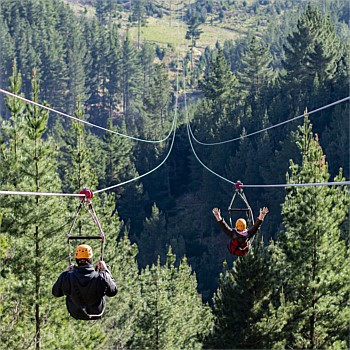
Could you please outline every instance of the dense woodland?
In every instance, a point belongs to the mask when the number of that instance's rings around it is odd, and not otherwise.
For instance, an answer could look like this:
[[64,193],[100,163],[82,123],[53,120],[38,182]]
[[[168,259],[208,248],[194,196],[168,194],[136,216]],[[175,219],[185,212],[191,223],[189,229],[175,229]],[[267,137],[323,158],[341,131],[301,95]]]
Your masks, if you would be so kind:
[[[196,1],[183,7],[182,13],[172,11],[171,4],[141,1],[129,2],[107,0],[71,1],[87,8],[79,14],[66,2],[59,0],[0,0],[0,88],[109,130],[93,127],[8,95],[0,93],[0,190],[65,193],[78,193],[85,185],[95,191],[112,188],[94,195],[93,203],[106,235],[105,258],[119,287],[118,296],[108,299],[107,311],[101,321],[75,321],[67,314],[64,298],[56,299],[51,294],[52,285],[68,263],[67,233],[80,200],[75,197],[0,195],[0,349],[318,349],[349,349],[350,289],[349,190],[348,186],[245,188],[244,192],[256,216],[263,205],[270,209],[248,256],[236,259],[227,252],[227,237],[222,233],[211,212],[213,207],[220,207],[224,218],[234,191],[232,183],[238,180],[251,185],[324,182],[349,180],[349,100],[254,135],[249,134],[291,119],[349,96],[349,3],[342,0],[312,2],[284,0],[248,1]],[[128,34],[128,27],[147,27],[147,18],[166,16],[181,19],[187,31],[180,47],[143,41],[141,29],[136,43]],[[193,55],[202,34],[201,25],[215,21],[227,27],[235,12],[258,18],[259,30],[252,28],[235,40],[218,41],[214,47],[206,46],[199,55]],[[88,214],[83,212],[74,229],[82,235],[96,230]],[[157,167],[165,159],[164,164],[148,175],[129,182]],[[188,119],[195,139],[189,138]],[[98,258],[99,242],[92,244]]]

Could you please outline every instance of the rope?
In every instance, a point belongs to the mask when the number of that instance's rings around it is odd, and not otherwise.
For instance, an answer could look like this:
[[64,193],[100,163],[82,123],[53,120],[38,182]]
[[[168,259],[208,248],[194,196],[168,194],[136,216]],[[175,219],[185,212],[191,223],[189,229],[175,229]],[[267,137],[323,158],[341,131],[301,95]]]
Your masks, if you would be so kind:
[[0,195],[20,195],[39,196],[60,196],[79,197],[85,197],[85,195],[83,194],[79,194],[61,193],[55,193],[37,192],[32,192],[18,191],[14,191],[0,190]]
[[219,142],[207,143],[199,141],[193,134],[191,129],[190,127],[191,134],[195,142],[202,145],[207,146],[220,145],[240,140],[260,133],[277,127],[296,120],[301,118],[315,113],[330,107],[341,103],[349,100],[350,96],[344,98],[324,106],[309,112],[303,114],[288,120],[282,122],[262,129],[236,138],[224,141]]
[[[147,140],[123,134],[100,126],[78,118],[59,111],[49,107],[30,100],[18,95],[12,93],[8,91],[4,90],[0,88],[0,92],[1,92],[7,95],[17,98],[26,102],[37,106],[52,112],[71,119],[76,121],[87,125],[93,127],[115,134],[119,135],[119,136],[131,139],[135,141],[137,141],[149,143],[159,143],[163,142],[169,138],[172,132],[172,128],[166,137],[160,140]],[[174,121],[173,124],[174,126]]]
[[[314,186],[331,186],[346,185],[350,185],[350,181],[341,181],[337,182],[327,182],[313,183],[291,184],[277,184],[261,185],[257,184],[251,185],[242,185],[242,187],[251,188],[266,188],[291,187]],[[216,176],[229,183],[235,185],[236,183],[215,172],[202,162],[195,151],[191,138],[192,137],[194,138],[192,131],[190,127],[188,112],[187,105],[185,85],[184,81],[184,98],[185,110],[187,122],[187,130],[189,142],[193,153],[198,162],[207,170]],[[315,110],[312,112],[314,113],[317,111]],[[323,109],[327,107],[323,107]],[[300,118],[301,116],[297,117]]]
[[199,158],[194,149],[190,134],[191,132],[190,130],[188,113],[187,108],[186,93],[186,91],[184,95],[185,109],[187,121],[187,130],[189,142],[193,153],[198,162],[207,170],[216,176],[233,185],[235,185],[235,182],[229,180],[215,172],[205,165]]
[[175,110],[175,114],[174,116],[172,129],[173,131],[173,135],[170,147],[168,152],[166,156],[162,162],[154,168],[147,172],[143,174],[136,177],[115,185],[102,189],[92,192],[95,194],[113,189],[122,186],[126,184],[140,179],[150,174],[155,171],[163,165],[166,161],[170,155],[173,148],[176,132],[177,110],[178,112],[178,94],[179,88],[178,75],[178,71],[179,67],[177,67],[176,82],[176,89]]
[[[257,184],[249,185],[243,184],[242,187],[251,188],[265,188],[292,187],[315,186],[329,186],[346,185],[350,185],[350,181],[341,181],[337,182],[327,182],[311,183],[291,184],[293,183],[287,184],[277,184],[261,185]],[[196,158],[201,165],[210,172],[216,176],[229,183],[235,185],[236,183],[232,181],[229,180],[221,175],[217,173],[212,170],[201,161],[195,151],[191,140],[189,123],[187,122],[188,135],[191,148]],[[188,120],[188,115],[187,118]]]
[[331,186],[346,185],[350,185],[350,181],[339,181],[337,182],[327,182],[307,183],[300,183],[282,184],[262,185],[243,185],[243,187],[250,188],[269,188],[288,187],[296,187],[315,186]]
[[[177,65],[176,84],[176,91],[175,112],[172,124],[171,130],[165,138],[161,140],[147,140],[134,137],[130,136],[108,129],[102,127],[67,114],[56,110],[47,106],[38,103],[12,93],[8,91],[4,90],[0,88],[0,92],[13,97],[24,101],[31,104],[35,105],[52,112],[71,119],[102,130],[116,134],[120,136],[128,138],[137,141],[145,142],[150,143],[159,143],[164,141],[168,139],[173,132],[173,135],[171,143],[170,148],[165,158],[159,165],[147,172],[141,175],[118,184],[102,189],[92,192],[95,194],[99,193],[118,187],[122,186],[126,184],[140,179],[150,174],[155,171],[163,165],[166,161],[170,155],[173,147],[176,133],[176,125],[178,106],[178,101],[179,83],[178,76],[179,64]],[[7,191],[6,191],[0,191],[0,195],[22,195],[45,196],[62,196],[85,197],[85,195],[81,194],[50,193],[36,192]],[[178,64],[179,62],[179,52],[178,54]]]

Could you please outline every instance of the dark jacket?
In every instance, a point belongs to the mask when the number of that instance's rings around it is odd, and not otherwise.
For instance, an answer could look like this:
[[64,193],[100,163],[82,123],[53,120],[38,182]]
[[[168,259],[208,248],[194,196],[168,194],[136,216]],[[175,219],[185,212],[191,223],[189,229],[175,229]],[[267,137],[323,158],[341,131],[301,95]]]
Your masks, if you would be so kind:
[[223,232],[232,240],[237,240],[239,244],[241,244],[245,242],[255,235],[259,228],[262,223],[262,220],[258,219],[257,218],[253,226],[247,230],[247,235],[245,236],[240,235],[235,228],[231,228],[225,221],[223,218],[219,223]]
[[108,270],[97,272],[91,264],[87,264],[79,267],[74,266],[72,270],[63,272],[59,277],[52,289],[52,294],[56,297],[66,296],[66,304],[70,315],[76,319],[85,320],[101,319],[106,303],[106,296],[111,297],[117,295],[117,286],[112,276]]

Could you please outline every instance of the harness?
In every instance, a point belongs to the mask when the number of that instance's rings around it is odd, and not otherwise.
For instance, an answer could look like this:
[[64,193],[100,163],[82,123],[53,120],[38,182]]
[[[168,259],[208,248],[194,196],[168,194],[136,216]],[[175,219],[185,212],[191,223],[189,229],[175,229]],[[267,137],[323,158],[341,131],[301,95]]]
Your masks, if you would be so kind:
[[[247,224],[249,227],[253,225],[254,218],[253,217],[253,213],[248,201],[243,191],[243,184],[241,181],[237,181],[234,186],[235,186],[235,191],[232,198],[228,209],[229,213],[230,225],[239,235],[240,233],[234,227],[232,214],[235,212],[245,212],[247,220]],[[231,254],[237,256],[244,256],[248,254],[250,247],[251,243],[248,237],[244,242],[240,243],[237,239],[231,240],[228,246],[228,249]],[[241,199],[246,208],[238,207],[234,207],[234,204],[236,197]],[[245,235],[240,235],[243,237]],[[247,230],[244,231],[247,232]]]
[[[101,251],[100,260],[103,260],[104,252],[105,235],[100,224],[99,220],[93,207],[91,199],[93,196],[93,192],[87,188],[83,188],[79,193],[86,196],[82,198],[82,199],[74,217],[71,225],[69,230],[67,234],[69,262],[71,265],[72,261],[71,250],[70,244],[70,240],[79,240],[84,239],[82,240],[101,239]],[[91,217],[98,228],[100,233],[100,236],[71,236],[71,233],[82,208],[84,208],[88,211]]]
[[249,240],[247,240],[240,244],[236,238],[235,240],[231,240],[231,241],[228,246],[227,245],[229,251],[232,255],[239,256],[244,256],[248,254],[250,248],[250,244]]
[[[69,263],[72,264],[72,259],[70,243],[71,240],[82,240],[101,239],[101,251],[100,260],[103,260],[104,252],[105,235],[100,224],[99,220],[93,207],[91,199],[93,196],[93,192],[87,188],[83,188],[80,192],[80,194],[84,195],[77,210],[67,235],[68,247]],[[71,236],[71,233],[82,208],[84,208],[88,211],[92,219],[98,228],[100,233],[100,236]],[[105,309],[105,305],[100,314],[89,314],[86,310],[88,305],[85,300],[76,283],[73,286],[73,287],[79,300],[79,304],[77,304],[70,298],[69,298],[72,303],[81,308],[84,314],[90,319],[101,318]],[[72,285],[70,279],[69,280],[70,284],[72,288]]]

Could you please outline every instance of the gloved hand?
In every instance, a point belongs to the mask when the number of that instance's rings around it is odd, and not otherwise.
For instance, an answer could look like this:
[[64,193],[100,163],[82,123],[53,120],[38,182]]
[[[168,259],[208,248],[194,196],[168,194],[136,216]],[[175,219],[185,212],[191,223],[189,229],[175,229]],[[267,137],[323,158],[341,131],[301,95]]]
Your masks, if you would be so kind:
[[97,270],[105,271],[107,270],[108,272],[108,269],[106,263],[104,261],[100,260],[97,265]]
[[71,263],[67,266],[66,271],[71,271],[73,269],[74,265],[75,264]]
[[215,207],[212,211],[215,217],[218,222],[222,220],[220,209],[216,208]]
[[263,220],[265,216],[269,211],[270,210],[266,207],[261,208],[263,209],[260,208],[260,213],[258,218],[261,220]]

